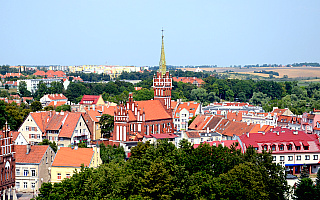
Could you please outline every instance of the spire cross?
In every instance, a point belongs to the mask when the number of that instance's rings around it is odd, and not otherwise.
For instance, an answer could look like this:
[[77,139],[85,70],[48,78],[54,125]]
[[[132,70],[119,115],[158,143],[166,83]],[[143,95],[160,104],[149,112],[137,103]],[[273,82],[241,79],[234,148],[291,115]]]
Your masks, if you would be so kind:
[[163,36],[163,31],[164,33],[163,27],[161,31],[162,31],[162,38]]

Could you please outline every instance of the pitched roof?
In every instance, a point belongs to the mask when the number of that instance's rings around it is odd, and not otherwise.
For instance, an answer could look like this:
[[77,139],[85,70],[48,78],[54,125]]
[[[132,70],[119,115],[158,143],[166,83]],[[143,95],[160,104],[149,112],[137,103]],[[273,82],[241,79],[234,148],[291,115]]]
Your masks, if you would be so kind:
[[96,110],[91,110],[93,109],[89,110],[86,109],[86,112],[90,117],[93,121],[98,122],[99,122],[99,119],[96,117],[101,117],[100,113]]
[[200,103],[192,102],[183,102],[179,104],[177,108],[174,116],[175,118],[179,118],[180,116],[180,115],[178,116],[177,114],[184,109],[186,109],[188,112],[193,114],[194,117],[197,110],[200,105]]
[[[11,132],[13,139],[14,142],[17,138],[20,132],[16,131],[10,131],[9,135]],[[23,136],[23,135],[22,134],[22,136]]]
[[180,82],[189,83],[194,84],[192,83],[198,82],[198,84],[203,84],[204,82],[202,79],[194,77],[173,77],[173,81]]
[[147,121],[154,120],[167,119],[171,118],[171,117],[163,106],[159,100],[148,100],[144,101],[135,101],[135,104],[137,104],[139,109],[141,109],[141,111],[145,110],[145,120]]
[[60,132],[59,137],[64,137],[71,138],[74,130],[76,126],[78,121],[79,121],[80,117],[82,117],[81,113],[73,113],[71,112],[66,114],[68,115],[62,127]]
[[57,107],[63,105],[64,105],[68,102],[64,101],[52,101],[47,105],[50,106]]
[[[271,129],[264,133],[253,133],[247,134],[240,136],[240,138],[245,147],[249,147],[250,145],[256,147],[261,147],[257,151],[261,152],[262,146],[266,145],[270,146],[274,145],[278,146],[282,144],[286,146],[290,144],[295,145],[309,145],[309,150],[304,150],[304,148],[295,151],[304,152],[320,152],[320,144],[318,139],[318,135],[314,134],[307,134],[302,131],[291,130],[286,128],[277,127]],[[291,150],[287,150],[287,148],[281,151],[277,148],[273,153],[283,153],[294,152]]]
[[59,130],[62,124],[63,119],[68,115],[65,115],[55,114],[49,121],[47,124],[46,130]]
[[87,101],[92,103],[88,103],[90,104],[96,104],[101,96],[102,95],[84,95],[80,102],[78,103],[81,104],[88,104]]
[[27,153],[26,155],[27,149],[27,145],[15,145],[16,159],[16,163],[40,163],[42,158],[49,147],[49,145],[33,145],[31,146],[31,150],[28,155]]
[[186,134],[188,137],[189,138],[200,138],[200,136],[199,132],[195,131],[187,131]]
[[213,115],[198,115],[191,124],[190,123],[189,129],[198,130],[203,130],[209,122],[211,119],[212,121]]
[[66,97],[62,94],[49,94],[48,97],[49,99],[54,100],[63,100],[68,98]]
[[45,132],[45,129],[50,119],[55,113],[55,111],[50,111],[46,112],[31,112],[30,114],[34,120],[35,122],[39,127],[42,132]]
[[57,152],[54,160],[52,164],[52,167],[68,166],[69,167],[81,167],[81,164],[85,164],[83,165],[89,167],[91,161],[94,154],[94,150],[91,148],[83,148],[73,149],[70,147],[60,147],[60,148]]
[[251,129],[256,125],[248,125],[246,124],[248,123],[244,122],[228,121],[230,122],[224,126],[222,126],[222,130],[221,134],[229,136],[233,136],[235,135],[239,136],[247,133],[251,131]]
[[37,71],[32,75],[39,76],[44,76],[47,74],[43,71]]

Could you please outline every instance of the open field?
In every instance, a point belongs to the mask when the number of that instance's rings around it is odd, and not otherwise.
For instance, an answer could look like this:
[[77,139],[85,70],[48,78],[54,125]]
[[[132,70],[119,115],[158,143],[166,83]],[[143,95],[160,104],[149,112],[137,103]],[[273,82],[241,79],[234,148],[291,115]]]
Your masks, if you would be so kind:
[[[284,75],[288,75],[288,78],[297,78],[316,77],[320,77],[320,67],[263,67],[255,68],[257,67],[251,68],[239,68],[229,67],[225,67],[223,68],[200,68],[203,70],[209,71],[224,72],[228,70],[230,70],[234,72],[248,74],[266,77],[269,77],[269,74],[253,73],[255,71],[263,71],[261,70],[278,72],[279,74],[279,78],[283,77]],[[193,71],[197,68],[179,68],[183,70]]]

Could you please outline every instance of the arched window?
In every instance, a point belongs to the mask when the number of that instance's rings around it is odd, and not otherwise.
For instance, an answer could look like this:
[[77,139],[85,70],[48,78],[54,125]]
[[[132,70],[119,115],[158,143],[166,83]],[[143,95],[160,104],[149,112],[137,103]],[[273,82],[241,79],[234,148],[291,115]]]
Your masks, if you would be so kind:
[[287,150],[292,150],[292,144],[289,144],[287,148],[289,149]]
[[268,150],[268,146],[266,145],[265,145],[262,147],[264,148],[262,149],[267,151]]
[[274,143],[271,147],[271,150],[274,151],[276,150],[276,145]]
[[284,145],[282,143],[279,147],[279,150],[282,151],[284,150]]

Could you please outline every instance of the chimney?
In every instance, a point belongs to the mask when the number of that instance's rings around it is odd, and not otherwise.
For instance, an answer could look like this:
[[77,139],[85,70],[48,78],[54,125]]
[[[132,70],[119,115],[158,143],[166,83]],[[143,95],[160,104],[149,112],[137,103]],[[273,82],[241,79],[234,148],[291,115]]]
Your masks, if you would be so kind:
[[57,101],[54,101],[54,105],[58,104],[57,103]]
[[29,154],[31,150],[31,146],[29,142],[26,146],[27,146],[26,153],[27,154]]
[[249,139],[249,132],[247,132],[247,136]]
[[207,133],[209,133],[209,127],[207,127]]
[[95,112],[95,105],[93,105],[93,109]]
[[104,112],[104,106],[102,104],[102,112]]

